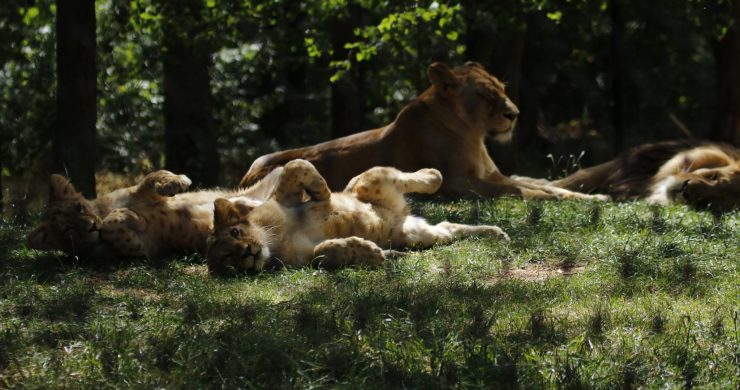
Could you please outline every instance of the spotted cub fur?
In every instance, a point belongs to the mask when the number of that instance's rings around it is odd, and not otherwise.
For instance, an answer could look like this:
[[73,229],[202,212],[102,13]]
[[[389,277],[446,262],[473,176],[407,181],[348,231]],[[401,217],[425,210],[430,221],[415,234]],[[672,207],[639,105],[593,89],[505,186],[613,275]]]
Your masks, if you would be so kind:
[[312,164],[304,160],[294,160],[285,165],[272,196],[268,201],[256,204],[245,198],[217,199],[214,206],[214,231],[208,239],[207,259],[209,270],[215,274],[238,272],[257,272],[269,265],[299,266],[318,265],[331,268],[346,265],[379,265],[396,252],[392,249],[412,247],[428,247],[438,243],[447,243],[456,238],[477,235],[482,235],[508,240],[508,236],[499,227],[484,225],[474,226],[443,222],[432,226],[422,218],[410,215],[403,194],[412,192],[430,194],[438,191],[443,178],[437,169],[423,169],[409,174],[387,166],[373,168],[352,179],[343,192],[331,193],[324,179]]
[[212,229],[213,203],[215,199],[234,196],[259,198],[264,199],[271,194],[279,172],[267,177],[261,182],[247,189],[238,191],[209,190],[185,192],[192,182],[184,175],[178,175],[162,170],[148,174],[138,185],[117,190],[93,200],[85,199],[66,178],[56,174],[51,177],[52,195],[43,216],[41,224],[28,234],[27,243],[29,248],[43,250],[59,250],[75,255],[98,258],[139,257],[159,257],[178,252],[204,251],[206,238]]

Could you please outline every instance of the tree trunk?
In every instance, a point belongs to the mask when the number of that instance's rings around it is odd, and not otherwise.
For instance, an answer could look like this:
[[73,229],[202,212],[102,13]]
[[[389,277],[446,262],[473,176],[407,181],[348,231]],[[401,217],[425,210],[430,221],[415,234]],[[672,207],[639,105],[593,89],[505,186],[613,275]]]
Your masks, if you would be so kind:
[[[165,159],[167,169],[179,174],[184,172],[192,181],[195,186],[209,187],[219,185],[220,166],[214,122],[212,116],[212,99],[209,72],[211,54],[202,40],[204,36],[190,36],[178,26],[175,20],[167,20],[164,25],[165,45],[163,56],[165,129]],[[196,1],[188,1],[181,4],[183,11],[179,16],[194,27],[193,31],[202,31],[201,5]]]
[[[355,62],[350,57],[351,69],[341,79],[331,85],[331,138],[336,138],[354,133],[363,130],[365,109],[364,64]],[[350,0],[349,15],[345,17],[337,17],[332,24],[331,37],[334,54],[334,60],[346,60],[350,55],[350,51],[343,46],[353,37],[353,30],[361,25],[361,8]]]
[[[518,14],[515,22],[500,31],[485,23],[475,23],[475,2],[468,2],[463,4],[468,12],[466,18],[468,27],[465,37],[467,60],[481,62],[488,71],[507,85],[506,92],[509,97],[516,105],[520,106],[520,87],[522,80],[522,60],[524,53],[526,29],[523,14]],[[508,174],[516,171],[519,151],[520,130],[516,130],[511,143],[503,145],[492,141],[487,142],[487,147],[494,161],[501,171]],[[537,115],[533,113],[526,113],[522,111],[524,115]],[[521,119],[519,127],[521,130]]]
[[70,178],[77,189],[87,197],[95,197],[95,170],[97,146],[96,139],[96,51],[95,6],[94,0],[57,0],[56,34],[57,44],[57,70],[58,74],[57,97],[57,125],[53,139],[54,171],[64,174]]
[[1,162],[3,161],[4,156],[1,155],[3,152],[2,148],[0,148],[0,219],[1,221],[4,217],[4,197],[3,176],[2,171],[3,167]]
[[[525,36],[526,32],[524,28],[516,28],[509,32],[500,35],[501,41],[494,46],[490,60],[489,71],[501,80],[506,83],[506,94],[519,108],[523,113],[520,98],[522,75],[522,60],[524,53]],[[511,142],[507,144],[492,142],[487,143],[488,148],[495,162],[501,171],[507,174],[511,174],[518,171],[517,161],[519,160],[520,144],[522,137],[520,120],[519,129],[515,131]],[[535,113],[525,113],[534,117]]]
[[728,142],[740,147],[740,4],[737,2],[728,4],[735,23],[726,34],[715,46],[716,73],[718,100],[717,112],[711,136],[713,140]]
[[621,4],[621,0],[611,0],[609,4],[611,25],[612,29],[610,37],[611,88],[612,98],[613,149],[617,153],[622,150],[624,146],[623,98],[623,77],[624,67],[623,38],[624,32]]

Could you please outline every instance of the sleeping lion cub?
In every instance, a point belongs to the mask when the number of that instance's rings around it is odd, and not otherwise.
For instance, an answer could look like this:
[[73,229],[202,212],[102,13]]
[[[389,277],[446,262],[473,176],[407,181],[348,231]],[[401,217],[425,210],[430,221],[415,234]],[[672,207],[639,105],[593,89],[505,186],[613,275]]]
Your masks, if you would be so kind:
[[98,259],[114,259],[124,257],[140,257],[157,258],[181,252],[205,251],[207,237],[212,229],[213,203],[215,199],[236,196],[257,199],[266,199],[272,192],[280,171],[275,172],[250,188],[235,191],[221,190],[205,190],[185,192],[192,182],[184,175],[177,175],[161,169],[146,175],[141,182],[133,186],[116,190],[92,200],[85,199],[74,187],[69,180],[59,175],[51,175],[51,197],[44,211],[41,223],[27,236],[27,246],[32,249],[43,250],[58,250],[74,255]]
[[207,260],[210,272],[216,274],[239,272],[257,272],[268,266],[284,265],[291,266],[318,265],[331,268],[346,265],[379,265],[395,252],[386,248],[429,247],[436,243],[447,243],[456,238],[478,235],[485,235],[508,241],[508,237],[499,227],[484,225],[474,226],[445,222],[432,226],[422,218],[410,215],[403,195],[410,192],[432,194],[442,185],[442,176],[437,169],[424,169],[411,173],[402,172],[394,168],[382,167],[372,168],[353,178],[343,192],[331,193],[324,179],[312,164],[304,160],[293,160],[285,165],[272,197],[265,203],[243,198],[217,199],[214,206],[214,231],[208,239]]

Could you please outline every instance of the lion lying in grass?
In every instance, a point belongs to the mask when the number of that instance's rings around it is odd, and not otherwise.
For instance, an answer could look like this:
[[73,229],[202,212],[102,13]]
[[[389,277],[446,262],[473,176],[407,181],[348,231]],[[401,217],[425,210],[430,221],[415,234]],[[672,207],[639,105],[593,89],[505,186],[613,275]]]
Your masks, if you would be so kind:
[[51,175],[51,198],[43,213],[42,222],[27,236],[27,246],[32,249],[43,250],[58,250],[77,256],[105,259],[125,257],[141,257],[156,258],[182,252],[204,251],[207,237],[212,229],[213,203],[215,199],[235,196],[265,199],[272,191],[281,171],[276,171],[254,186],[240,191],[207,190],[184,193],[191,183],[188,177],[162,170],[149,173],[138,185],[116,190],[92,200],[85,199],[65,177],[58,175]]
[[697,208],[710,210],[716,214],[740,208],[740,150],[732,146],[724,144],[689,141],[668,141],[642,145],[629,149],[613,160],[590,168],[582,169],[563,179],[548,183],[570,190],[608,194],[616,200],[645,199],[652,203],[665,205],[676,202],[685,203]]
[[372,168],[352,179],[343,192],[331,193],[325,180],[311,163],[304,160],[294,160],[286,164],[271,199],[263,203],[237,198],[216,200],[214,208],[214,232],[208,239],[207,261],[210,272],[216,274],[259,271],[269,265],[302,266],[311,264],[332,268],[345,265],[358,264],[375,266],[383,263],[396,249],[410,247],[428,247],[436,243],[447,243],[456,238],[474,235],[485,235],[509,241],[508,236],[498,227],[485,225],[473,226],[445,222],[430,226],[424,219],[409,214],[404,194],[410,192],[430,194],[436,192],[442,184],[442,176],[437,169],[422,169],[412,173],[404,173],[394,168],[382,167]]
[[451,69],[443,63],[433,63],[427,70],[433,85],[403,108],[394,121],[386,126],[303,148],[278,152],[260,157],[253,164],[240,183],[243,187],[254,183],[276,168],[294,159],[304,159],[313,163],[327,182],[330,189],[338,191],[353,177],[374,166],[391,166],[404,171],[414,171],[424,168],[437,168],[445,178],[439,192],[445,196],[458,197],[475,195],[489,197],[509,194],[526,198],[605,199],[604,195],[587,195],[546,184],[517,181],[503,175],[490,157],[484,143],[485,137],[490,136],[500,141],[508,141],[511,137],[519,112],[504,91],[504,85],[476,62],[468,62],[462,66]]

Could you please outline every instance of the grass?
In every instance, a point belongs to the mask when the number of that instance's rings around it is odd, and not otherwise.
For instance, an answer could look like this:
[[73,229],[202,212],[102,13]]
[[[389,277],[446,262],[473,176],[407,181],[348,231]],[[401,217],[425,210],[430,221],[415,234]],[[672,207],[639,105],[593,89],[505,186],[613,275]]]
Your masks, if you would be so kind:
[[163,264],[143,260],[101,264],[27,250],[22,243],[29,226],[0,222],[0,387],[47,388],[204,388],[213,387],[268,388],[284,387],[379,388],[588,388],[685,387],[738,388],[740,381],[740,213],[718,219],[680,206],[656,209],[642,203],[523,202],[512,198],[487,201],[415,202],[412,209],[432,220],[498,224],[513,238],[510,245],[474,238],[424,251],[414,251],[377,269],[348,268],[333,273],[312,269],[296,269],[230,279],[209,278],[200,256],[173,259]]

